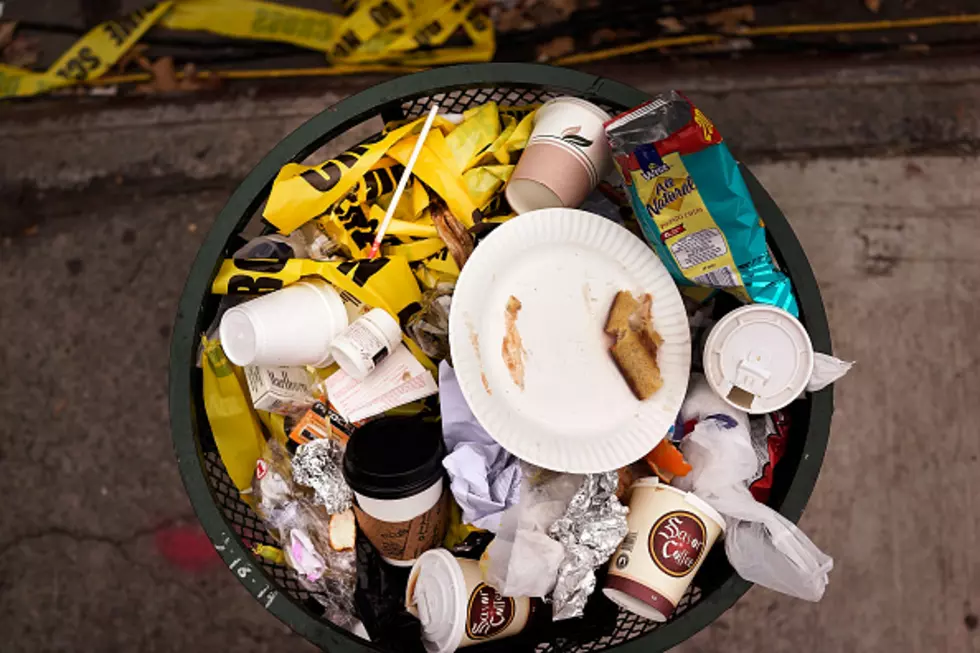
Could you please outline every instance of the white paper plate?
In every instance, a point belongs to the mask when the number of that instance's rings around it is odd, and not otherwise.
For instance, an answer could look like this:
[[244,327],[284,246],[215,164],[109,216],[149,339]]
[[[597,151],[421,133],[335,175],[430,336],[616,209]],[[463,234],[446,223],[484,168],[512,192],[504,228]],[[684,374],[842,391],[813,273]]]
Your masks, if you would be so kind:
[[[641,458],[660,442],[675,420],[686,392],[691,360],[690,334],[686,313],[677,287],[650,246],[608,219],[580,210],[559,208],[533,211],[512,219],[492,232],[473,254],[460,274],[451,305],[449,336],[453,363],[464,396],[477,419],[497,442],[522,459],[547,469],[580,473],[612,470]],[[665,385],[646,402],[637,400],[618,370],[608,350],[612,340],[602,330],[615,295],[621,289],[652,294],[654,326],[664,339],[658,360]],[[502,356],[506,306],[511,295],[523,303],[516,322],[526,353],[524,390],[515,385]]]

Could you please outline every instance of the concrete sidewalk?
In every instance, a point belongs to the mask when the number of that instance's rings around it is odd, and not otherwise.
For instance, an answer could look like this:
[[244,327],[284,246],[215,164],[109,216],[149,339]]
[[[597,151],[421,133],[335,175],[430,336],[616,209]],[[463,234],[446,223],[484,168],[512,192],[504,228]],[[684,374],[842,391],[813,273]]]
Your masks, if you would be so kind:
[[[170,327],[187,270],[208,227],[240,176],[279,138],[339,93],[281,99],[239,99],[215,106],[170,104],[75,112],[73,137],[63,116],[38,110],[33,121],[24,107],[0,116],[0,331],[8,341],[0,354],[0,493],[4,500],[0,548],[0,629],[3,651],[307,651],[306,644],[262,609],[215,557],[180,555],[201,542],[173,461],[165,395]],[[837,411],[824,468],[801,527],[836,560],[826,598],[814,605],[755,588],[716,623],[679,647],[679,651],[931,651],[955,653],[980,650],[980,554],[975,544],[980,523],[976,502],[980,452],[976,326],[980,320],[980,164],[972,155],[815,158],[804,142],[766,162],[764,134],[728,120],[778,110],[775,86],[754,106],[747,91],[701,91],[717,110],[705,109],[725,133],[741,133],[754,171],[789,217],[813,265],[827,304],[837,355],[859,362],[837,389]],[[903,108],[889,107],[890,93],[863,112],[884,125],[904,111],[913,116],[931,101],[912,84]],[[966,102],[980,87],[964,78],[946,89]],[[973,107],[946,136],[971,139]],[[797,118],[788,113],[769,118],[772,131]],[[860,133],[843,125],[823,135]],[[235,110],[239,120],[221,121]]]

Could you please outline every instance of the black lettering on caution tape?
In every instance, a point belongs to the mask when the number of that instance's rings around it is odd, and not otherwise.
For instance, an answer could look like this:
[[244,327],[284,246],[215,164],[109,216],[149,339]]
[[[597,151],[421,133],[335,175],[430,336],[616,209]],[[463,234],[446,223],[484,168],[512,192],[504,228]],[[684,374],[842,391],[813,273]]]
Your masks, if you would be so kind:
[[68,60],[63,66],[56,71],[56,75],[70,81],[83,81],[87,79],[90,72],[101,66],[101,60],[89,46],[83,46],[73,58]]
[[363,287],[367,282],[373,276],[386,266],[389,262],[388,258],[383,257],[371,260],[362,260],[358,262],[354,271],[353,278],[354,282]]
[[244,275],[235,275],[228,280],[227,294],[261,294],[281,289],[284,285],[282,280],[274,277],[255,277]]
[[402,12],[387,0],[385,0],[378,5],[370,9],[370,15],[372,19],[379,28],[385,28],[391,23],[403,17]]

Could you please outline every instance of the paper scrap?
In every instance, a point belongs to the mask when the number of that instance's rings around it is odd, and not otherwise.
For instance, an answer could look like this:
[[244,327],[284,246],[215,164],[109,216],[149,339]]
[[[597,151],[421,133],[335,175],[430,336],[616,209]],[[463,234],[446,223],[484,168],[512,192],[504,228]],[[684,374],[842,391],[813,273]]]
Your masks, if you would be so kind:
[[369,418],[391,409],[434,394],[439,390],[434,379],[404,345],[400,345],[363,380],[358,382],[341,370],[330,376],[326,381],[327,394],[331,403],[346,420],[353,422]]

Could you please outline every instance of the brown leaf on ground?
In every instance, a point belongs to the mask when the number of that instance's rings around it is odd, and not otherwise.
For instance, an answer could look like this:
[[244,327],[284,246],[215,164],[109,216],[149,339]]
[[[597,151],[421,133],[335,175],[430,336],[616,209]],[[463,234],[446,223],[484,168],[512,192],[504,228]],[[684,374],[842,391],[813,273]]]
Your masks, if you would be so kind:
[[686,27],[678,18],[670,16],[657,19],[658,24],[668,33],[674,34],[686,31]]
[[150,63],[145,55],[149,47],[145,44],[140,44],[135,44],[121,56],[113,66],[113,70],[118,73],[124,72],[131,63],[135,63],[144,70],[151,71]]
[[16,22],[10,21],[0,21],[0,51],[13,39],[13,35],[16,28]]
[[873,13],[877,13],[881,10],[882,0],[863,0],[866,8]]
[[173,58],[168,56],[156,60],[148,65],[149,70],[153,76],[153,81],[138,85],[135,89],[136,93],[151,94],[170,93],[174,92],[204,90],[216,88],[221,82],[216,76],[209,76],[205,77],[198,74],[194,65],[189,63],[184,65],[179,75],[174,66]]
[[755,21],[755,8],[751,5],[742,5],[711,13],[705,16],[705,23],[719,31],[728,33],[737,32],[744,27],[744,23],[750,23]]
[[38,62],[40,54],[40,44],[38,39],[32,37],[18,36],[12,39],[7,45],[3,47],[0,53],[0,62],[11,66],[23,68],[29,68],[33,66]]
[[537,61],[542,62],[547,61],[572,53],[575,48],[575,43],[573,38],[569,36],[562,36],[554,39],[544,44],[538,46],[536,50],[537,54]]

